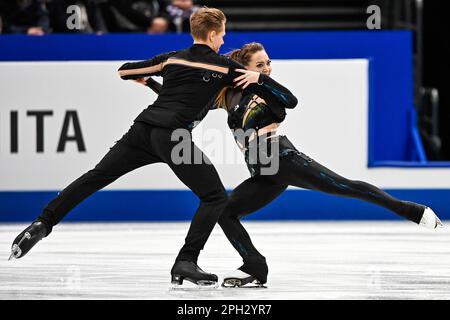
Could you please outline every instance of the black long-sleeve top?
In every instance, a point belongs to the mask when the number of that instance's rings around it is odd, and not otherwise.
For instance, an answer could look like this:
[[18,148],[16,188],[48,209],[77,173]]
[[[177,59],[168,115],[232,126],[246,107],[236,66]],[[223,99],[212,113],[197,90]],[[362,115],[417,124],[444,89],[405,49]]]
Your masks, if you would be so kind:
[[[260,173],[260,165],[257,158],[253,159],[249,150],[249,141],[245,135],[252,134],[251,132],[255,132],[258,137],[260,130],[272,124],[282,122],[285,117],[285,109],[296,107],[298,100],[289,90],[266,76],[262,76],[260,84],[271,94],[264,94],[266,100],[260,98],[253,91],[263,92],[256,86],[250,87],[244,90],[237,88],[229,88],[226,92],[225,101],[228,114],[228,125],[232,132],[238,146],[244,154],[245,159],[248,168],[252,176],[256,175]],[[215,97],[208,104],[202,112],[198,114],[195,120],[189,128],[192,128],[205,117],[208,111],[217,108]],[[160,94],[162,86],[150,76],[146,81],[146,85],[156,93]],[[285,136],[280,143],[280,150],[291,152],[294,148]],[[270,150],[266,143],[270,143],[266,139],[262,139],[262,143],[267,145],[263,150]],[[255,138],[257,147],[258,149],[261,143]],[[273,132],[269,136],[274,137]]]
[[227,91],[225,100],[228,113],[228,125],[233,131],[241,128],[244,132],[248,130],[258,130],[275,123],[279,123],[283,121],[286,115],[285,110],[295,108],[298,102],[297,98],[286,88],[281,86],[273,87],[269,81],[262,85],[273,94],[271,95],[266,95],[266,99],[262,99],[251,90],[240,90],[235,88],[231,88]]
[[[228,125],[232,131],[240,129],[245,131],[253,129],[257,130],[274,123],[279,123],[283,121],[285,117],[285,109],[291,109],[296,107],[298,102],[297,98],[287,89],[279,85],[276,89],[268,84],[266,84],[269,90],[275,90],[275,94],[265,96],[269,97],[271,108],[266,101],[262,100],[250,90],[242,90],[238,88],[229,88],[226,93],[226,109],[228,113]],[[217,109],[218,107],[215,103],[215,97],[202,112],[198,114],[194,122],[191,126],[192,127],[204,118],[209,110]],[[153,90],[158,95],[161,91],[162,85],[150,77],[146,81],[146,86]],[[273,79],[268,83],[276,83]]]
[[[126,63],[119,68],[119,74],[123,80],[136,79],[151,76],[163,76],[163,83],[156,101],[142,112],[135,120],[148,123],[156,126],[176,129],[181,128],[191,129],[194,121],[199,119],[200,114],[202,119],[207,113],[209,108],[209,103],[218,93],[221,89],[227,86],[233,86],[233,80],[241,74],[235,69],[245,69],[243,66],[233,60],[218,54],[207,45],[195,44],[187,49],[162,54],[146,61],[131,63]],[[266,75],[261,74],[258,83],[249,85],[246,89],[253,92],[267,101],[283,99],[283,87]],[[285,112],[283,107],[279,108],[275,103],[273,111],[277,117],[284,118]]]

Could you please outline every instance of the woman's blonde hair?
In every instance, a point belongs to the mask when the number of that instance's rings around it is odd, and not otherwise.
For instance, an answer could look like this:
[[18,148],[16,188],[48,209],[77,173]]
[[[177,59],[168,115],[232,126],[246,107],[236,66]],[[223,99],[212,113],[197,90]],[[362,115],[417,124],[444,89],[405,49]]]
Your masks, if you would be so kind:
[[[240,63],[245,66],[248,66],[252,57],[254,53],[265,50],[262,44],[254,42],[243,45],[242,49],[236,49],[226,54],[230,58]],[[215,104],[219,108],[227,109],[226,102],[226,95],[228,91],[233,87],[229,86],[224,88],[223,88],[217,96],[215,100]]]

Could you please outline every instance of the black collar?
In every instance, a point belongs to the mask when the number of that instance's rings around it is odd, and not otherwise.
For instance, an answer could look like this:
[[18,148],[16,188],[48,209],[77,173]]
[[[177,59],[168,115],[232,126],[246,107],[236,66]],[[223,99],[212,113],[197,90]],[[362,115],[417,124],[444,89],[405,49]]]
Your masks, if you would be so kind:
[[208,52],[210,51],[215,52],[214,50],[207,45],[203,44],[193,44],[191,48],[192,49],[199,50],[203,52]]

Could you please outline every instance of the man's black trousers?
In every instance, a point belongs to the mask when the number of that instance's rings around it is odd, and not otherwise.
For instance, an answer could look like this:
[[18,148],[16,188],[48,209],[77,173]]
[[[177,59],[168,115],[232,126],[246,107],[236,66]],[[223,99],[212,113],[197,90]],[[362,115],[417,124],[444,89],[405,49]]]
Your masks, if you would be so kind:
[[228,199],[225,189],[213,165],[209,164],[209,160],[196,164],[193,160],[207,159],[200,149],[198,149],[190,138],[187,142],[191,149],[191,162],[178,164],[177,160],[172,159],[172,148],[180,142],[171,140],[173,129],[156,127],[140,122],[135,122],[128,131],[110,150],[96,166],[73,182],[67,187],[54,199],[49,203],[37,220],[44,222],[48,227],[49,234],[53,226],[57,224],[77,205],[92,194],[110,184],[123,175],[133,170],[146,165],[159,162],[167,163],[177,177],[199,197],[200,204],[192,220],[184,245],[180,251],[177,260],[186,260],[196,262],[200,251],[204,246],[209,236],[227,203]]

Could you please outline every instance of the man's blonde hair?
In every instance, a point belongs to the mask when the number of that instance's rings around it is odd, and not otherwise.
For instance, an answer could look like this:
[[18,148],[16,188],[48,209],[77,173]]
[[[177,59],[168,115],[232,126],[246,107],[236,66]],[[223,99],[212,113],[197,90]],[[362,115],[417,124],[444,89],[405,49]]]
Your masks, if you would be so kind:
[[226,18],[224,14],[221,10],[213,8],[202,7],[193,13],[190,18],[190,25],[191,33],[194,39],[207,40],[208,33],[212,31],[220,32],[224,23],[226,22]]

